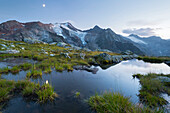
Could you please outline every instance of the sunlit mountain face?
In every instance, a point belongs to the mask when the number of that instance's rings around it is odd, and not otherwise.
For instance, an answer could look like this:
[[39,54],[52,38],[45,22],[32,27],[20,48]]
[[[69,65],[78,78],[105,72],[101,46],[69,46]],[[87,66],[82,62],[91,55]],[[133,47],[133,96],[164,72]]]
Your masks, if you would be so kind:
[[170,0],[0,0],[0,113],[170,113],[170,20]]
[[4,23],[0,24],[0,38],[10,40],[23,41],[28,43],[43,42],[47,43],[62,42],[74,45],[83,48],[87,48],[91,50],[106,50],[118,53],[124,52],[128,50],[132,51],[134,53],[139,55],[158,56],[170,56],[169,40],[165,40],[160,38],[160,37],[155,36],[147,37],[144,38],[137,35],[132,34],[127,37],[117,34],[110,29],[111,28],[105,29],[98,27],[100,26],[95,26],[94,28],[87,30],[81,30],[75,27],[70,23],[69,22],[63,23],[45,24],[41,22],[34,22],[22,23],[14,20],[12,21],[8,21]]

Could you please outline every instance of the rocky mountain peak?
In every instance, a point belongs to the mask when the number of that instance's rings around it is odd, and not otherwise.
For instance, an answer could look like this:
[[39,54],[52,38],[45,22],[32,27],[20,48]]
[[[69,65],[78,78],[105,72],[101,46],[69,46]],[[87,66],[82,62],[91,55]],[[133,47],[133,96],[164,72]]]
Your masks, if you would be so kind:
[[129,37],[142,38],[138,36],[139,35],[134,34],[130,34]]
[[23,28],[23,23],[21,23],[15,20],[11,20],[6,22],[5,22],[1,24],[0,25],[0,32],[1,34],[4,33],[8,34],[17,30]]
[[95,25],[93,29],[94,30],[102,30],[102,28],[101,28],[97,25]]
[[83,31],[85,32],[89,32],[95,34],[99,33],[105,30],[101,28],[97,25],[96,25],[91,29]]
[[8,40],[23,41],[29,43],[44,42],[48,43],[59,42],[63,42],[76,46],[81,47],[85,47],[89,49],[94,50],[102,49],[109,50],[113,52],[120,53],[129,50],[136,54],[143,55],[144,52],[146,56],[147,55],[152,55],[159,56],[164,55],[168,56],[170,55],[169,50],[169,41],[167,40],[163,40],[159,37],[155,36],[145,38],[134,34],[129,35],[129,37],[124,37],[120,35],[117,34],[109,28],[105,29],[103,29],[96,25],[91,29],[84,31],[78,29],[68,22],[64,23],[49,24],[45,24],[39,21],[35,22],[22,23],[15,20],[11,20],[0,24],[0,38]]

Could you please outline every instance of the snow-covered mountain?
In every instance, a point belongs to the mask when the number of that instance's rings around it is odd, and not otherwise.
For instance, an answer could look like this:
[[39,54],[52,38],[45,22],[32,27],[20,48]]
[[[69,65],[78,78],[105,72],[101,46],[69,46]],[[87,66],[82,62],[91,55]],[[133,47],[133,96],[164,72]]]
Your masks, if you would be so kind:
[[124,52],[128,50],[129,50],[137,54],[138,54],[142,55],[143,53],[141,50],[136,47],[129,41],[126,40],[112,31],[111,29],[103,29],[98,26],[96,26],[93,28],[92,29],[83,31],[76,28],[71,24],[69,23],[58,23],[54,24],[53,28],[56,33],[61,36],[65,39],[67,43],[82,47],[84,47],[88,48],[92,50],[100,50],[105,49],[103,50],[108,50],[119,53]]
[[56,35],[59,35],[63,37],[65,38],[63,39],[66,39],[72,37],[78,37],[81,41],[81,42],[84,46],[86,44],[85,39],[85,35],[86,37],[87,33],[75,28],[71,23],[67,22],[68,23],[55,23],[53,26],[54,31],[58,34]]
[[170,56],[170,40],[161,39],[161,37],[154,36],[148,37],[140,37],[137,35],[132,34],[127,37],[126,38],[131,40],[135,46],[136,46],[142,50],[146,55],[153,56]]
[[128,38],[132,41],[136,43],[143,44],[147,44],[147,43],[138,38],[137,38],[133,36],[128,36]]
[[50,43],[57,42],[63,42],[74,45],[79,47],[84,48],[84,47],[92,50],[108,50],[119,53],[129,50],[136,54],[143,55],[143,54],[150,55],[160,56],[161,55],[165,56],[166,55],[170,56],[169,52],[170,46],[166,46],[170,43],[169,42],[168,40],[162,40],[161,38],[157,37],[152,37],[146,38],[140,37],[136,35],[130,35],[129,37],[125,37],[117,34],[110,29],[111,28],[105,29],[103,29],[98,26],[95,26],[94,28],[87,30],[83,31],[74,27],[71,23],[68,22],[64,23],[46,24],[39,22],[35,22],[21,23],[14,20],[10,21],[8,21],[1,24],[0,25],[0,38],[2,38],[8,40],[24,41],[29,43],[42,42]]

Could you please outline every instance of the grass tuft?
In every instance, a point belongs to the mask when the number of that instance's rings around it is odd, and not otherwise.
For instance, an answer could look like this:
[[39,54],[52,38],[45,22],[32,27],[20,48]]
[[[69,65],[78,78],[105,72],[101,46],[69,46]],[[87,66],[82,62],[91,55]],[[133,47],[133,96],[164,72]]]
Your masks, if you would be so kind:
[[130,103],[130,98],[126,97],[125,97],[119,93],[118,93],[107,92],[102,95],[100,95],[96,94],[95,96],[91,96],[88,101],[88,103],[91,107],[94,110],[98,113],[161,113],[161,112],[163,113],[162,110],[157,109],[157,110],[150,109],[149,107],[141,107],[138,105],[134,105],[131,101]]
[[161,95],[161,93],[167,93],[169,96],[170,92],[169,87],[166,86],[167,82],[165,83],[159,80],[158,77],[163,76],[168,77],[168,76],[170,77],[169,75],[158,74],[150,73],[146,75],[143,75],[139,74],[133,75],[133,77],[137,77],[140,81],[141,86],[142,86],[139,92],[140,92],[139,97],[141,102],[147,105],[152,108],[156,107],[160,107],[168,103],[167,102],[167,101],[159,95]]

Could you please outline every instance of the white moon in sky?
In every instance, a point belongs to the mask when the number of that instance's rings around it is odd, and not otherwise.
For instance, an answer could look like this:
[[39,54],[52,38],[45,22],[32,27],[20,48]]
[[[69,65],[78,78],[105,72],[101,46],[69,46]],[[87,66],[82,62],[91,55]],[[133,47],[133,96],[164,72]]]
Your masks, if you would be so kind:
[[44,5],[43,3],[43,7],[46,7],[45,3]]

